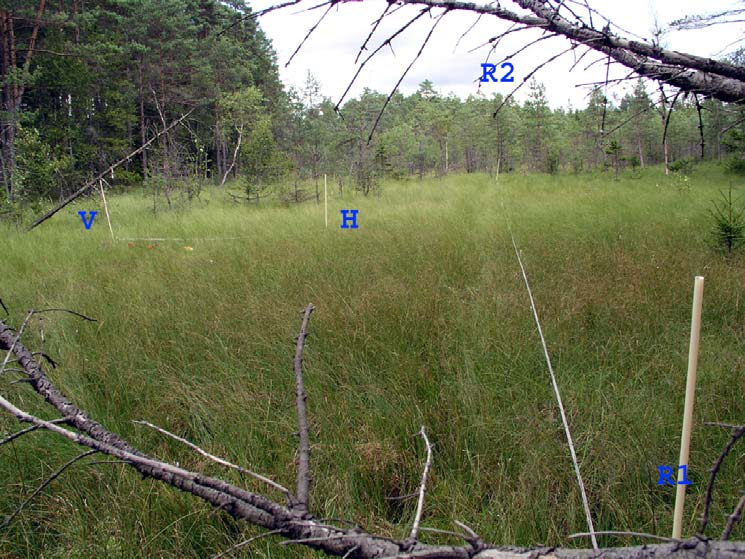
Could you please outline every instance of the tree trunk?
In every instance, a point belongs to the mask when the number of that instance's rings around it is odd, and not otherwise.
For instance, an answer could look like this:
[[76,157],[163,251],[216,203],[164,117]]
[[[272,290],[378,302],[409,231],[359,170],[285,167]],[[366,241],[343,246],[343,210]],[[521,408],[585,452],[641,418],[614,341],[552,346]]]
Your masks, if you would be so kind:
[[449,172],[449,152],[448,139],[446,136],[445,141],[445,174],[447,175]]
[[644,157],[642,143],[640,138],[637,139],[638,149],[639,153],[640,165],[642,169],[645,167]]
[[[144,107],[143,61],[141,57],[138,70],[139,82],[139,114],[140,136],[141,146],[144,146],[146,142],[146,129]],[[141,155],[142,173],[143,179],[147,177],[148,162],[147,161],[147,152],[143,148]]]
[[78,0],[73,0],[72,15],[74,22],[75,20],[74,33],[74,39],[76,46],[80,41],[80,31],[78,23],[77,25],[78,7]]
[[224,169],[221,146],[222,142],[221,134],[219,106],[217,101],[215,101],[213,110],[214,118],[214,126],[215,134],[214,132],[215,150],[215,163],[217,176],[224,176]]

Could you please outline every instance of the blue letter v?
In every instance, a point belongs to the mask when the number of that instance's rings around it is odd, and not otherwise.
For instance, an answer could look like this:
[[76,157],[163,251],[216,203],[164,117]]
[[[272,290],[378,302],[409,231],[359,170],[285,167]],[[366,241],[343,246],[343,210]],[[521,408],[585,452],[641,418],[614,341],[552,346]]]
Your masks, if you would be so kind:
[[87,221],[85,216],[86,212],[84,211],[79,211],[78,214],[80,215],[86,230],[89,230],[92,225],[94,219],[97,214],[97,211],[93,211],[89,212],[90,214],[90,219]]

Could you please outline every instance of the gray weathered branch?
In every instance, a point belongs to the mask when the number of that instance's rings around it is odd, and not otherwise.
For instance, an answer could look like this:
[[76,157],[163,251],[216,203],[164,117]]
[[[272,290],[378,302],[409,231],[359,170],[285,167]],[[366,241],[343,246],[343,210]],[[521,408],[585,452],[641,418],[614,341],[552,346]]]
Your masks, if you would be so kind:
[[[729,102],[745,104],[745,67],[706,57],[665,49],[654,43],[628,39],[612,32],[610,24],[602,29],[594,28],[591,13],[589,26],[573,12],[573,21],[564,17],[557,8],[542,0],[511,0],[515,5],[531,13],[519,13],[504,7],[498,2],[485,4],[456,0],[400,0],[401,4],[424,6],[428,8],[441,8],[447,11],[468,11],[484,16],[492,16],[510,22],[559,34],[577,44],[582,44],[609,56],[615,61],[634,71],[637,75],[672,85],[686,91]],[[368,58],[370,58],[394,37],[389,37]]]
[[309,463],[310,459],[310,449],[309,432],[306,405],[306,396],[303,379],[302,363],[305,340],[308,334],[307,330],[310,316],[314,309],[314,305],[310,304],[304,309],[300,331],[296,339],[296,351],[293,363],[296,383],[296,404],[298,417],[299,439],[299,451],[297,473],[297,509],[307,513],[309,504],[309,488],[311,476]]

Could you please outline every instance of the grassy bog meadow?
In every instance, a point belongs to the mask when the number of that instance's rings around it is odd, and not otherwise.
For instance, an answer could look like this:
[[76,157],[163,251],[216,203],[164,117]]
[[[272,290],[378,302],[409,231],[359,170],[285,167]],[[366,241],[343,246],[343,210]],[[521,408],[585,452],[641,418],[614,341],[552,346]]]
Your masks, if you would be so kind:
[[[574,438],[596,530],[625,530],[670,535],[675,487],[657,485],[658,465],[677,465],[694,276],[705,276],[702,333],[683,534],[696,533],[710,468],[727,439],[727,431],[704,426],[704,421],[740,422],[745,415],[745,257],[716,250],[712,243],[711,202],[731,185],[736,195],[744,186],[714,165],[702,165],[686,180],[655,167],[614,180],[608,175],[457,175],[436,179],[384,182],[381,196],[363,197],[329,188],[329,227],[324,226],[323,203],[236,205],[217,187],[181,210],[152,212],[150,199],[139,190],[107,197],[117,238],[183,238],[179,241],[112,241],[99,197],[82,198],[31,233],[1,225],[4,253],[0,294],[17,326],[30,308],[68,308],[96,318],[95,324],[58,312],[30,322],[25,344],[59,361],[48,373],[61,390],[96,420],[150,454],[267,493],[262,485],[209,462],[182,445],[132,421],[147,420],[186,438],[213,453],[292,487],[297,447],[292,359],[303,306],[315,304],[305,351],[305,375],[311,436],[311,508],[318,517],[346,518],[389,537],[405,537],[417,500],[399,499],[418,490],[425,450],[416,432],[425,425],[435,453],[422,525],[451,530],[453,518],[466,522],[488,540],[499,544],[585,546],[587,542],[566,537],[587,529],[566,440],[507,224],[520,247]],[[42,491],[0,535],[0,558],[210,557],[259,531],[188,495],[142,477],[119,463],[74,465]],[[52,434],[38,432],[0,448],[0,510],[7,515],[49,475],[80,451]],[[745,455],[736,449],[719,474],[712,505],[711,526],[717,534],[739,498]],[[280,545],[276,537],[259,540],[242,552],[247,557],[309,557],[312,550]],[[1,391],[46,418],[50,413],[15,373],[7,372]],[[341,229],[340,209],[358,209],[358,229]],[[1,415],[0,435],[17,429],[15,419]],[[99,211],[89,231],[77,211]],[[601,537],[603,546],[640,541],[628,538]],[[731,540],[745,539],[743,523],[734,528]],[[424,534],[428,541],[449,541],[445,535]]]

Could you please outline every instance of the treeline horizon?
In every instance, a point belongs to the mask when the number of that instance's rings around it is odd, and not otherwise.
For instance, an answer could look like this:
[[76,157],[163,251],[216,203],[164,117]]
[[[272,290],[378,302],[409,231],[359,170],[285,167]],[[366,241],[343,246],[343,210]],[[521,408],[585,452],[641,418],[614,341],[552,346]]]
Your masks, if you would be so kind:
[[[691,95],[679,95],[639,79],[624,95],[611,100],[601,85],[590,93],[587,107],[550,109],[544,84],[531,79],[525,101],[506,100],[501,93],[464,99],[440,93],[426,80],[413,95],[393,94],[376,128],[375,124],[388,95],[367,89],[337,110],[310,72],[301,91],[284,87],[279,78],[276,55],[245,0],[113,0],[40,2],[13,2],[0,9],[0,64],[3,106],[0,158],[1,206],[26,206],[67,196],[87,180],[157,136],[155,142],[121,166],[106,180],[111,188],[144,184],[169,202],[174,191],[198,193],[202,184],[226,184],[244,189],[248,199],[271,187],[333,175],[367,194],[384,178],[439,176],[454,172],[579,172],[602,169],[616,175],[622,169],[665,163],[666,168],[686,169],[697,160],[724,160],[733,171],[742,170],[745,141],[745,108]],[[186,112],[192,111],[183,124],[164,134],[157,135]],[[742,63],[742,49],[729,61]]]

